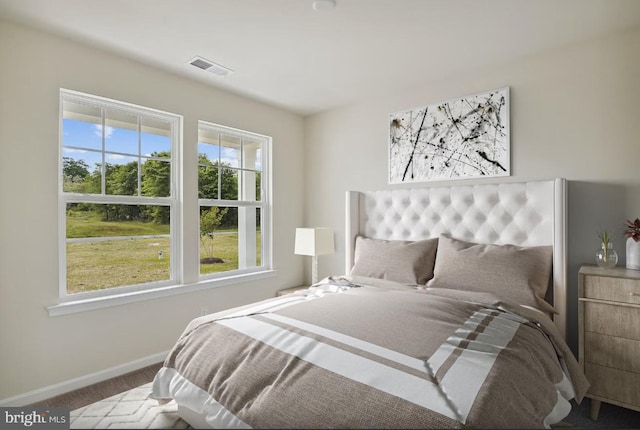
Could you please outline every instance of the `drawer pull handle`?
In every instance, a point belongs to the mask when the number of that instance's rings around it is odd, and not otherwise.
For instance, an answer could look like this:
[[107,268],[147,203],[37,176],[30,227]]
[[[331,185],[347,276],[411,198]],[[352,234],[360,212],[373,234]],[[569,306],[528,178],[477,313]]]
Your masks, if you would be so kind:
[[640,297],[640,294],[632,292],[631,294],[630,292],[630,296],[633,297],[635,296]]

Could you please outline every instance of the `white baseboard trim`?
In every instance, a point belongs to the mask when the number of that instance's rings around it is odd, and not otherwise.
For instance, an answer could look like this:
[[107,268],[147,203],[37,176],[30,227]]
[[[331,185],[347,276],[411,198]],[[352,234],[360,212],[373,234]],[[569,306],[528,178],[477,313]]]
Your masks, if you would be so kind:
[[5,399],[0,399],[0,407],[19,407],[42,401],[62,394],[119,376],[164,361],[170,351],[167,351],[155,354],[120,365],[58,383]]

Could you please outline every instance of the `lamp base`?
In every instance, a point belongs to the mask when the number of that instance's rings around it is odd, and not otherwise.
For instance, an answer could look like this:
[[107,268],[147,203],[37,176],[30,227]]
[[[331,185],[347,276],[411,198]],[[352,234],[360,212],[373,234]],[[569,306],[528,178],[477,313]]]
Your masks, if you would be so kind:
[[312,256],[312,285],[316,284],[318,282],[317,275],[317,256]]

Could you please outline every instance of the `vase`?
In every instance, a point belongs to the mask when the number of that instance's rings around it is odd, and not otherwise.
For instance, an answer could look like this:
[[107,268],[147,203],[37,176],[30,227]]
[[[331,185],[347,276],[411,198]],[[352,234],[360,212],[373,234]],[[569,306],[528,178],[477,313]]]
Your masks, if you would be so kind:
[[629,237],[626,243],[626,269],[640,270],[640,242],[636,242],[633,238]]
[[603,243],[600,249],[596,253],[596,262],[600,267],[605,268],[612,268],[616,266],[618,259],[617,253],[613,248],[613,243],[609,241],[606,245]]

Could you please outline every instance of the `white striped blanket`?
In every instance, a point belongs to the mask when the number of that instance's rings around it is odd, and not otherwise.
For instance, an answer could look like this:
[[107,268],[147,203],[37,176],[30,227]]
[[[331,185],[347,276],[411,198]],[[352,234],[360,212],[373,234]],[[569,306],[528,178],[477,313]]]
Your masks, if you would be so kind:
[[196,319],[190,323],[174,347],[154,381],[153,396],[159,399],[175,399],[178,404],[201,415],[203,421],[215,428],[542,428],[561,421],[570,411],[570,398],[581,399],[588,385],[569,349],[556,331],[552,321],[542,313],[495,301],[489,304],[482,294],[456,292],[449,297],[444,289],[434,292],[389,283],[371,282],[362,286],[327,279],[324,284],[296,293]]

